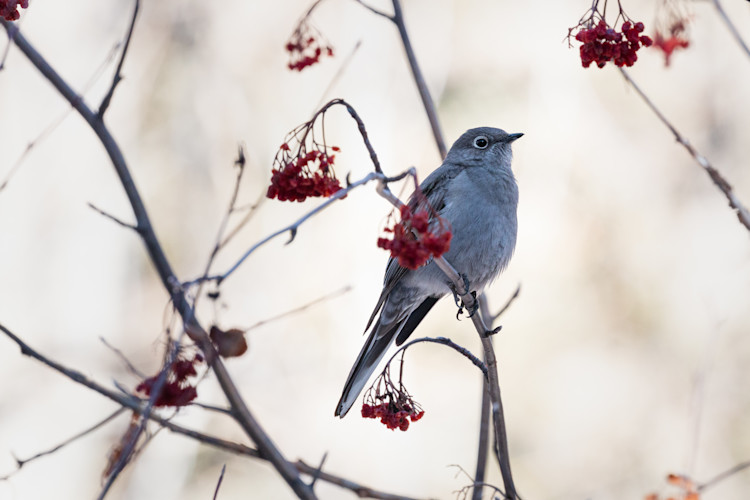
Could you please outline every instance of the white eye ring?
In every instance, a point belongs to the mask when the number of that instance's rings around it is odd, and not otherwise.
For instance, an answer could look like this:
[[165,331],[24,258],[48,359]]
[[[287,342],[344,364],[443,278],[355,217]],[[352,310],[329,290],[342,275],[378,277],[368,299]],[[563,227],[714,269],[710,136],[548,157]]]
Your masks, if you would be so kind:
[[473,142],[473,146],[478,149],[485,149],[489,146],[489,141],[487,137],[483,135],[480,135],[475,138]]

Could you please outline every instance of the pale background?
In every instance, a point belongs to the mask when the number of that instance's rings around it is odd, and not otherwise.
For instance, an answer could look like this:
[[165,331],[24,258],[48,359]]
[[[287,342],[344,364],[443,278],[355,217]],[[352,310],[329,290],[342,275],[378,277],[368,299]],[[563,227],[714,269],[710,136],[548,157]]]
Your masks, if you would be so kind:
[[[527,499],[640,499],[652,491],[668,492],[663,479],[668,472],[685,472],[702,482],[750,456],[750,240],[716,188],[613,68],[584,70],[563,38],[588,6],[589,1],[406,0],[405,18],[449,143],[471,126],[489,125],[527,134],[515,144],[515,168],[521,191],[518,244],[511,267],[488,291],[496,308],[522,283],[521,297],[502,319],[503,333],[496,338],[513,469],[520,493]],[[283,45],[310,1],[143,1],[142,10],[124,72],[106,120],[122,148],[169,258],[181,279],[195,278],[202,270],[231,191],[237,144],[245,143],[249,162],[241,200],[251,202],[266,190],[272,157],[288,130],[307,119],[322,98],[344,97],[361,113],[386,172],[396,173],[415,165],[423,177],[440,162],[394,26],[349,0],[326,0],[313,17],[338,54],[301,73],[287,71]],[[280,239],[262,248],[224,285],[219,322],[226,327],[250,325],[349,285],[353,291],[306,311],[251,331],[249,353],[227,364],[252,410],[288,459],[317,463],[327,451],[325,469],[369,486],[413,497],[451,498],[468,482],[451,464],[474,470],[480,378],[475,368],[446,348],[422,344],[407,355],[407,384],[427,415],[404,434],[352,414],[342,421],[332,417],[340,389],[363,340],[360,334],[378,296],[386,254],[375,245],[390,208],[367,186],[305,225],[289,247]],[[108,385],[115,380],[132,387],[138,382],[98,337],[105,337],[144,371],[153,372],[160,361],[167,300],[137,236],[90,210],[88,201],[130,222],[132,214],[101,145],[77,114],[71,114],[25,158],[0,200],[0,321],[45,354]],[[643,51],[631,74],[700,151],[722,171],[745,203],[749,203],[750,64],[707,1],[693,4],[692,46],[666,69],[657,51]],[[13,453],[22,459],[53,445],[115,410],[113,404],[21,354],[6,338],[0,339],[0,475],[14,469]],[[291,491],[267,463],[236,457],[162,431],[120,478],[109,499],[210,499],[223,463],[228,468],[219,498],[292,498]],[[85,88],[125,32],[133,3],[124,0],[34,1],[23,15],[23,33],[77,90]],[[124,431],[128,418],[123,418],[50,457],[33,462],[0,487],[1,499],[94,499],[109,448]],[[14,47],[0,76],[0,175],[4,177],[32,140],[70,108]],[[218,263],[222,270],[254,242],[295,219],[317,203],[285,204],[269,200]],[[342,108],[328,114],[328,140],[342,147],[337,172],[359,178],[371,168],[353,122]],[[417,331],[419,335],[448,336],[477,353],[480,346],[470,321],[455,322],[455,306],[446,298]],[[177,422],[245,443],[243,432],[225,419],[188,407]],[[750,473],[745,471],[705,493],[708,500],[747,499]],[[746,39],[750,39],[750,3],[723,2]],[[630,16],[653,27],[655,3],[643,0],[623,1]],[[112,60],[85,95],[95,108],[110,81]],[[199,386],[200,401],[225,404],[213,376]],[[323,92],[358,40],[363,44],[329,94]],[[350,492],[320,482],[316,489],[322,499],[354,498]],[[208,307],[201,313],[205,325],[215,316]],[[495,466],[488,481],[502,485]],[[388,11],[387,0],[371,3]]]

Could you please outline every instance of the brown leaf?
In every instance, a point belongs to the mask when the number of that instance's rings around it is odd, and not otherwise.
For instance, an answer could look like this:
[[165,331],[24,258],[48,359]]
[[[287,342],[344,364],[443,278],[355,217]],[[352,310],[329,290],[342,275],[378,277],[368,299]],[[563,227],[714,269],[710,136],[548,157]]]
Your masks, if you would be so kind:
[[224,358],[240,356],[246,352],[248,347],[244,331],[236,328],[227,330],[223,330],[214,325],[210,330],[210,337],[220,356]]

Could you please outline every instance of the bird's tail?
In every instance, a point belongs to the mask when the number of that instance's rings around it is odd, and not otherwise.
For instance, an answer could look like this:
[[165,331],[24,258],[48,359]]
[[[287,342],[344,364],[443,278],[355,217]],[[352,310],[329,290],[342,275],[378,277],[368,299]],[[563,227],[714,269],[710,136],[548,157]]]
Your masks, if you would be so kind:
[[342,395],[336,407],[335,415],[343,418],[350,409],[362,391],[404,322],[403,320],[386,325],[381,325],[380,318],[376,323],[355,362],[350,372],[344,387]]

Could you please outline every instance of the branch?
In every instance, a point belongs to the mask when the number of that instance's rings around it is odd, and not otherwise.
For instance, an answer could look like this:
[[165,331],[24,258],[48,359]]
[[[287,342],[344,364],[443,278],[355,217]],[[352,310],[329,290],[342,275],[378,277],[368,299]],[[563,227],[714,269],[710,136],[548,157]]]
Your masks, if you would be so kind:
[[427,114],[437,147],[442,158],[446,157],[447,151],[433,99],[430,94],[419,66],[405,26],[401,5],[399,0],[392,0],[394,11],[394,15],[391,19],[397,26],[407,57],[416,84],[424,107]]
[[487,368],[483,362],[474,355],[467,349],[444,337],[438,337],[434,338],[428,337],[415,339],[401,346],[389,359],[385,366],[387,367],[397,355],[412,345],[424,342],[435,343],[447,346],[453,349],[471,361],[475,366],[479,368],[486,377],[487,375]]
[[275,316],[259,321],[252,325],[243,329],[244,332],[254,329],[266,324],[286,317],[303,311],[317,304],[338,296],[349,292],[353,288],[349,285],[348,285],[340,289],[315,299],[307,303],[295,308],[281,313]]
[[724,10],[719,0],[713,0],[713,3],[720,16],[727,26],[727,27],[738,43],[748,56],[750,56],[750,49],[746,43],[745,43],[736,27],[734,25]]
[[291,224],[274,232],[256,243],[247,250],[227,271],[220,275],[209,276],[190,281],[183,284],[184,287],[188,287],[196,283],[203,281],[214,281],[220,283],[234,273],[250,255],[263,245],[283,234],[289,233],[289,239],[286,244],[291,243],[295,238],[299,227],[305,222],[331,205],[338,200],[347,196],[349,192],[376,179],[379,183],[380,187],[390,182],[394,182],[402,179],[411,173],[411,170],[394,177],[386,177],[383,173],[372,172],[360,180],[348,184],[346,188],[342,188],[317,207],[313,209]]
[[704,491],[715,485],[728,477],[744,470],[750,468],[750,460],[738,464],[723,472],[711,479],[698,486],[697,490],[700,492]]
[[621,73],[628,83],[632,86],[647,105],[656,115],[659,120],[667,127],[674,136],[677,142],[681,144],[695,160],[707,173],[713,182],[721,191],[727,199],[730,207],[734,209],[739,221],[750,231],[750,213],[746,207],[741,203],[734,193],[732,187],[714,167],[709,162],[706,158],[699,153],[695,149],[677,130],[667,119],[624,69],[619,68]]
[[[519,282],[519,284],[514,292],[506,302],[495,315],[490,314],[488,310],[483,313],[484,317],[489,318],[489,323],[492,324],[505,312],[520,295],[521,286]],[[486,306],[486,300],[483,295],[480,299],[480,306]]]
[[222,483],[226,469],[226,465],[225,463],[222,467],[221,471],[215,490],[213,498],[213,500],[217,500],[220,487]]
[[125,408],[121,407],[114,412],[92,426],[67,439],[61,443],[45,451],[40,452],[26,459],[20,459],[16,458],[17,469],[12,472],[0,477],[0,481],[5,481],[18,472],[27,464],[37,459],[54,453],[66,446],[91,433],[103,426],[124,412]]
[[[316,498],[312,491],[300,478],[298,472],[284,457],[250,412],[224,365],[215,350],[204,328],[198,323],[193,310],[157,238],[144,205],[119,146],[99,116],[91,110],[75,92],[31,45],[20,32],[16,32],[12,40],[30,61],[42,74],[79,113],[95,132],[107,152],[133,209],[140,235],[155,268],[176,309],[182,318],[187,333],[198,345],[204,353],[207,361],[214,371],[221,386],[233,410],[234,416],[243,429],[256,444],[262,453],[273,465],[299,498],[306,499]],[[7,23],[2,22],[3,26],[7,29]]]
[[[22,354],[33,358],[73,381],[86,387],[102,395],[116,403],[123,408],[127,408],[144,417],[175,433],[180,434],[205,444],[236,454],[263,460],[270,461],[265,455],[258,450],[245,445],[202,433],[176,424],[169,420],[155,414],[144,415],[144,402],[138,398],[111,390],[96,382],[91,380],[79,371],[68,368],[43,355],[32,348],[0,323],[0,330],[20,347]],[[318,479],[351,490],[361,497],[366,497],[390,500],[412,500],[407,497],[399,496],[377,491],[336,475],[323,472],[299,460],[290,464],[298,473],[309,475],[318,474]]]
[[366,3],[362,0],[354,0],[358,3],[364,7],[371,12],[377,15],[385,18],[395,23],[395,19],[394,16],[388,14],[373,7]]
[[125,228],[133,230],[137,232],[139,231],[138,227],[134,225],[127,223],[108,213],[99,208],[93,204],[89,202],[88,206],[95,211],[106,218]]
[[123,65],[130,43],[134,29],[140,5],[140,0],[135,0],[134,10],[119,62],[114,75],[112,83],[100,106],[97,114],[100,120],[103,119],[105,113],[109,106],[116,87],[122,79],[121,72]]

